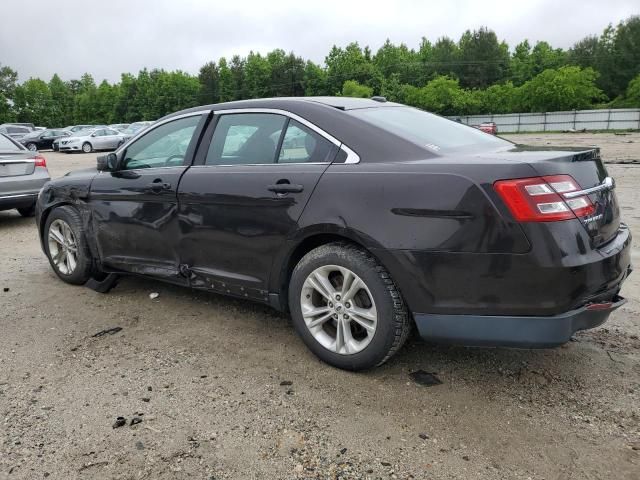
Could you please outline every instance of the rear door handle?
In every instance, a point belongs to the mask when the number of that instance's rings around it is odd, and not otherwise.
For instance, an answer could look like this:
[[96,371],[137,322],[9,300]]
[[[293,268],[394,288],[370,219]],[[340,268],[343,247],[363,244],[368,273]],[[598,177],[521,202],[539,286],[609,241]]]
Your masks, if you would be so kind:
[[281,194],[292,193],[299,193],[304,190],[304,186],[297,184],[282,183],[278,184],[270,185],[267,187],[269,191]]

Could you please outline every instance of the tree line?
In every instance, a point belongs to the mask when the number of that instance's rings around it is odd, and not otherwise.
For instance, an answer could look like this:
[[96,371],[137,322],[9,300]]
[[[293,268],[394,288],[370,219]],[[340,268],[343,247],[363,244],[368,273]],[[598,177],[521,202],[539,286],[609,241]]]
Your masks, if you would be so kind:
[[195,76],[182,71],[142,70],[136,75],[123,73],[119,82],[102,81],[99,86],[88,72],[78,80],[63,81],[56,73],[48,82],[34,77],[18,84],[16,71],[0,64],[0,122],[31,122],[38,125],[57,126],[86,123],[118,123],[155,119],[174,111],[198,105],[261,97],[331,95],[368,97],[376,95],[446,115],[528,112],[610,107],[640,107],[640,16],[632,16],[615,26],[609,26],[601,34],[586,37],[567,50],[553,47],[543,40],[531,45],[526,39],[512,49],[491,30],[485,27],[466,31],[457,42],[447,37],[440,38],[434,43],[423,37],[417,49],[387,40],[375,53],[355,42],[343,47],[332,46],[323,66],[278,48],[264,55],[251,51],[245,58],[238,55],[207,62]]

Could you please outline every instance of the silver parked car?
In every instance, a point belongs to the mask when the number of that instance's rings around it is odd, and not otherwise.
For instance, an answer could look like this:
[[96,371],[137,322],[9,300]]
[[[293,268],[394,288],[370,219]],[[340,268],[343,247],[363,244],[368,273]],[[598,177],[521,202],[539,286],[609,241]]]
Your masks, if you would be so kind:
[[2,124],[0,127],[0,133],[8,136],[16,140],[19,140],[25,136],[33,131],[30,127],[22,125],[10,124]]
[[135,122],[131,124],[124,130],[122,132],[125,137],[125,141],[127,141],[134,136],[139,132],[144,129],[155,123],[154,121],[141,121],[139,122]]
[[90,153],[97,150],[114,150],[125,142],[125,136],[119,131],[108,128],[98,128],[90,130],[84,130],[76,133],[70,137],[63,138],[58,141],[58,148],[60,152],[81,151],[85,153]]
[[4,134],[0,134],[0,210],[17,209],[22,216],[33,216],[35,204],[40,189],[51,179],[46,166],[46,160],[36,152],[30,151],[14,140]]

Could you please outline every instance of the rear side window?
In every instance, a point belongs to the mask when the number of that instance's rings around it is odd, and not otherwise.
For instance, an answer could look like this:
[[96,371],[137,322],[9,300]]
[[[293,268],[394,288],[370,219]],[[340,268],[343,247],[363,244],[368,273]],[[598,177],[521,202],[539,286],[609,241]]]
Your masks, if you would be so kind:
[[286,117],[277,114],[248,113],[244,114],[227,114],[221,115],[217,123],[206,159],[206,165],[266,164],[272,164],[276,162],[276,152],[281,134],[286,124]]
[[278,163],[319,163],[330,162],[335,155],[337,148],[330,142],[309,128],[294,120],[290,120],[282,144],[278,159]]
[[412,107],[400,106],[396,107],[386,107],[357,109],[347,112],[349,114],[406,139],[407,140],[435,151],[443,151],[470,148],[479,149],[487,149],[513,146],[512,143],[479,130]]
[[4,135],[0,134],[0,152],[8,152],[19,151],[21,150],[19,146],[18,146],[12,141],[6,137]]

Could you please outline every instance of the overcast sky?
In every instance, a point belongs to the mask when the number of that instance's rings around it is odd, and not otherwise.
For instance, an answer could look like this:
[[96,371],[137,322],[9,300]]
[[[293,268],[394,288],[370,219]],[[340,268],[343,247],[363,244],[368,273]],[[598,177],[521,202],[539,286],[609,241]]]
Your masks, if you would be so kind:
[[245,55],[251,50],[263,53],[278,47],[321,63],[333,44],[343,46],[355,40],[375,51],[388,37],[395,43],[405,42],[409,47],[417,47],[423,35],[432,41],[445,34],[457,41],[464,30],[486,26],[492,29],[512,47],[523,39],[549,41],[553,46],[567,48],[588,34],[600,34],[609,23],[615,24],[633,14],[640,14],[640,3],[636,0],[529,0],[525,1],[455,0],[426,1],[412,0],[361,1],[335,0],[242,0],[238,1],[186,0],[32,0],[28,1],[2,1],[0,8],[0,63],[18,70],[21,81],[33,76],[49,79],[56,72],[64,79],[78,78],[83,72],[90,72],[98,82],[105,78],[111,81],[118,80],[122,72],[137,72],[142,68],[181,69],[195,74],[204,62],[235,54]]

